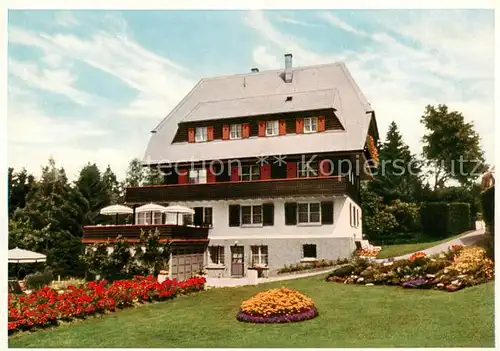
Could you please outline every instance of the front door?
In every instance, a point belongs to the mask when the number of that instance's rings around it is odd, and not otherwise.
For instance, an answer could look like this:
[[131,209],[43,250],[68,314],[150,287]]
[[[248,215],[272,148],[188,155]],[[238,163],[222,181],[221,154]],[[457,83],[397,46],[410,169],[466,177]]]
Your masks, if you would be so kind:
[[238,276],[240,277],[244,275],[244,247],[242,246],[232,246],[231,249],[231,275],[234,276]]

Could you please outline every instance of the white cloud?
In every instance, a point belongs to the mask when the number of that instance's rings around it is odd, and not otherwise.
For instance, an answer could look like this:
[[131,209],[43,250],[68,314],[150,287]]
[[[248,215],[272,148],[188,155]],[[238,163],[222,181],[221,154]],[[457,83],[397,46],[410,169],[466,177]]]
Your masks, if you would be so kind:
[[365,32],[355,28],[345,22],[341,20],[336,16],[329,12],[320,12],[317,16],[323,19],[332,25],[333,25],[347,32],[362,36],[369,36],[369,34],[365,33]]
[[67,97],[74,102],[81,105],[89,105],[93,103],[93,99],[92,95],[74,88],[73,85],[77,80],[77,76],[68,70],[63,68],[61,69],[54,69],[40,68],[37,64],[18,61],[14,59],[9,59],[9,73],[23,80],[26,84],[32,88],[43,90],[62,95]]
[[291,24],[307,27],[320,27],[320,25],[307,22],[298,20],[292,17],[283,15],[277,15],[276,18],[278,21]]
[[278,69],[280,67],[280,63],[277,58],[277,57],[269,53],[267,48],[264,46],[257,46],[252,52],[252,56],[254,61],[258,66],[259,67],[270,70]]
[[60,26],[65,27],[74,27],[79,25],[80,23],[79,22],[73,15],[70,11],[57,11],[55,17],[54,23]]

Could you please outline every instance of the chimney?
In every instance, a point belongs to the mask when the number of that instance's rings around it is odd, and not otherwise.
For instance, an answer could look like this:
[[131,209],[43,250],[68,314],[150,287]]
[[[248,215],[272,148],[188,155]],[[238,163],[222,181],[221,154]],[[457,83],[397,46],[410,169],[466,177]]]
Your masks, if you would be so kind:
[[284,79],[286,83],[291,83],[293,79],[292,66],[292,54],[290,53],[286,54],[285,55],[285,66]]
[[251,71],[252,73],[256,73],[260,71],[259,70],[258,68],[252,68]]

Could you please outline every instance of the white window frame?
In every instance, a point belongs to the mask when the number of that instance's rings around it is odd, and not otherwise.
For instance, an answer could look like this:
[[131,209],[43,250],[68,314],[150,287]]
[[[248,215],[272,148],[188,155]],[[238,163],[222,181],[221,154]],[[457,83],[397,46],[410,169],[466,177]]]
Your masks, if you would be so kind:
[[316,117],[307,117],[309,118],[304,118],[304,133],[314,133],[318,131],[318,118]]
[[[242,165],[240,169],[240,181],[244,181],[259,180],[260,178],[260,166],[256,165]],[[248,180],[243,178],[248,177]]]
[[[300,225],[321,225],[321,220],[322,216],[321,211],[321,203],[319,202],[299,202],[297,205],[297,224]],[[307,221],[301,221],[300,215],[301,211],[301,205],[302,207],[307,206]],[[318,211],[311,211],[311,205],[317,205],[318,207]],[[318,221],[312,221],[312,215],[314,214],[318,214]]]
[[208,127],[196,127],[195,132],[195,142],[203,142],[208,141]]
[[162,218],[162,213],[157,211],[153,211],[152,218],[152,223],[150,223],[151,219],[151,212],[142,212],[136,213],[136,223],[140,225],[146,225],[163,224],[162,222],[163,216]]
[[266,136],[275,136],[279,135],[279,122],[278,120],[274,120],[272,121],[266,121]]
[[230,127],[230,139],[232,140],[237,139],[241,139],[242,137],[242,124],[231,124]]
[[[240,208],[240,224],[242,227],[255,226],[263,226],[263,208],[262,204],[257,204],[259,205],[241,205]],[[244,223],[243,220],[243,214],[244,208],[250,208],[250,223]],[[255,220],[260,217],[260,222]]]
[[268,265],[268,260],[269,250],[267,245],[253,245],[250,247],[251,251],[251,260],[250,265],[253,266],[267,267]]
[[304,178],[317,177],[319,174],[319,163],[316,161],[310,161],[312,162],[305,161],[301,161],[297,163],[297,177],[300,178]]
[[203,184],[207,183],[207,170],[205,169],[191,169],[189,170],[188,179],[188,183],[193,184]]
[[[209,246],[208,254],[209,256],[209,262],[215,265],[224,265],[225,263],[225,259],[224,254],[225,254],[224,250],[224,246],[219,245],[215,245],[213,246]],[[216,257],[215,257],[217,262],[214,262],[213,258],[212,253],[214,253]]]

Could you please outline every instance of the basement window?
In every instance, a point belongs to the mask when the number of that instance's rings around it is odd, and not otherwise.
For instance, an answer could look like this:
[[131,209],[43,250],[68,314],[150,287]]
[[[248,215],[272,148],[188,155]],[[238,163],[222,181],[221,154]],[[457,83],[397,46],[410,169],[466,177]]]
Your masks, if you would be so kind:
[[287,96],[285,101],[287,102],[292,101],[293,97],[291,96]]

